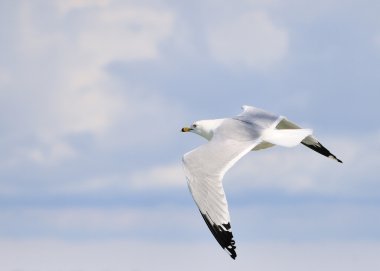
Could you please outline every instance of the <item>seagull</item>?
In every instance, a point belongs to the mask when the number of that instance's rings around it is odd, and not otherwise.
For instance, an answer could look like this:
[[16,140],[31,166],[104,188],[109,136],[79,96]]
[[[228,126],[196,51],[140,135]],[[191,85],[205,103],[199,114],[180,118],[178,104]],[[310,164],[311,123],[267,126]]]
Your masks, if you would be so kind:
[[191,194],[201,214],[209,229],[222,248],[234,259],[236,258],[236,247],[231,228],[228,206],[222,183],[223,176],[239,159],[250,152],[267,148],[277,145],[287,147],[294,147],[300,143],[313,150],[340,163],[343,162],[323,146],[312,134],[312,129],[304,129],[290,121],[285,117],[274,114],[255,107],[242,105],[243,112],[235,117],[229,118],[196,121],[189,127],[182,128],[181,132],[191,132],[206,138],[208,142],[185,154],[182,158],[183,168]]

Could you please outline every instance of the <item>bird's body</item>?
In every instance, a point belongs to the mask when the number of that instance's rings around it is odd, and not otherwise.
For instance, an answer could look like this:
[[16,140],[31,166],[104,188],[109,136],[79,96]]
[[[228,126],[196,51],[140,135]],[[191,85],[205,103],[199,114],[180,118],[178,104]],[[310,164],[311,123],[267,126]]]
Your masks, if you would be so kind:
[[236,256],[235,245],[231,229],[228,207],[222,184],[223,176],[239,159],[252,150],[259,150],[278,145],[292,148],[300,143],[328,157],[341,162],[314,138],[310,129],[303,129],[285,118],[251,106],[243,106],[244,111],[239,115],[233,118],[197,121],[189,127],[182,128],[182,132],[193,132],[203,137],[209,141],[184,155],[182,160],[190,191],[206,223],[218,242],[230,255],[234,260]]

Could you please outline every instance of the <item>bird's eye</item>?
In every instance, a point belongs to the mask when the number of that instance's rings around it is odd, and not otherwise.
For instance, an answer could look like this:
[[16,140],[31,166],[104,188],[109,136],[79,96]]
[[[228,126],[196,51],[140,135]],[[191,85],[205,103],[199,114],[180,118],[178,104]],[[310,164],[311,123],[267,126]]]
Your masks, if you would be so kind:
[[197,126],[198,125],[194,124],[193,123],[192,128],[197,128]]

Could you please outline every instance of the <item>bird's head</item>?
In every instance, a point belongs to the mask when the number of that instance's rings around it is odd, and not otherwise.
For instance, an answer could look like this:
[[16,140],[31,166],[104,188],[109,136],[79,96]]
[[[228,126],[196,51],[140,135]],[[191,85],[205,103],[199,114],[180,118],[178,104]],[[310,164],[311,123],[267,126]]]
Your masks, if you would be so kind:
[[201,136],[207,139],[207,140],[211,140],[214,134],[215,129],[219,126],[222,120],[217,119],[219,120],[203,120],[197,121],[190,125],[190,127],[185,127],[180,130],[183,132],[192,132]]
[[201,127],[200,121],[197,121],[190,125],[190,127],[184,127],[180,130],[183,132],[192,132],[200,135],[202,130],[202,125]]

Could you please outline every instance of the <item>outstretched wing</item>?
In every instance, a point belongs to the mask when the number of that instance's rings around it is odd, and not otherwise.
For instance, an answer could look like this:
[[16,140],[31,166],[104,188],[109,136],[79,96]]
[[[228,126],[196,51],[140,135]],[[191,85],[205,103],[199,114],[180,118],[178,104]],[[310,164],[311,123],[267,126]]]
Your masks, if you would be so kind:
[[190,191],[208,227],[222,248],[226,250],[234,260],[236,256],[235,248],[236,248],[231,229],[229,212],[227,202],[222,184],[222,179],[226,171],[231,167],[243,156],[247,153],[255,146],[259,140],[241,141],[219,137],[203,145],[184,155],[182,160]]
[[[327,157],[335,160],[341,163],[343,162],[339,159],[321,144],[314,136],[310,135],[305,138],[301,143],[307,147]],[[285,118],[284,118],[277,124],[276,128],[279,129],[299,129],[301,128],[297,125],[291,122]]]

